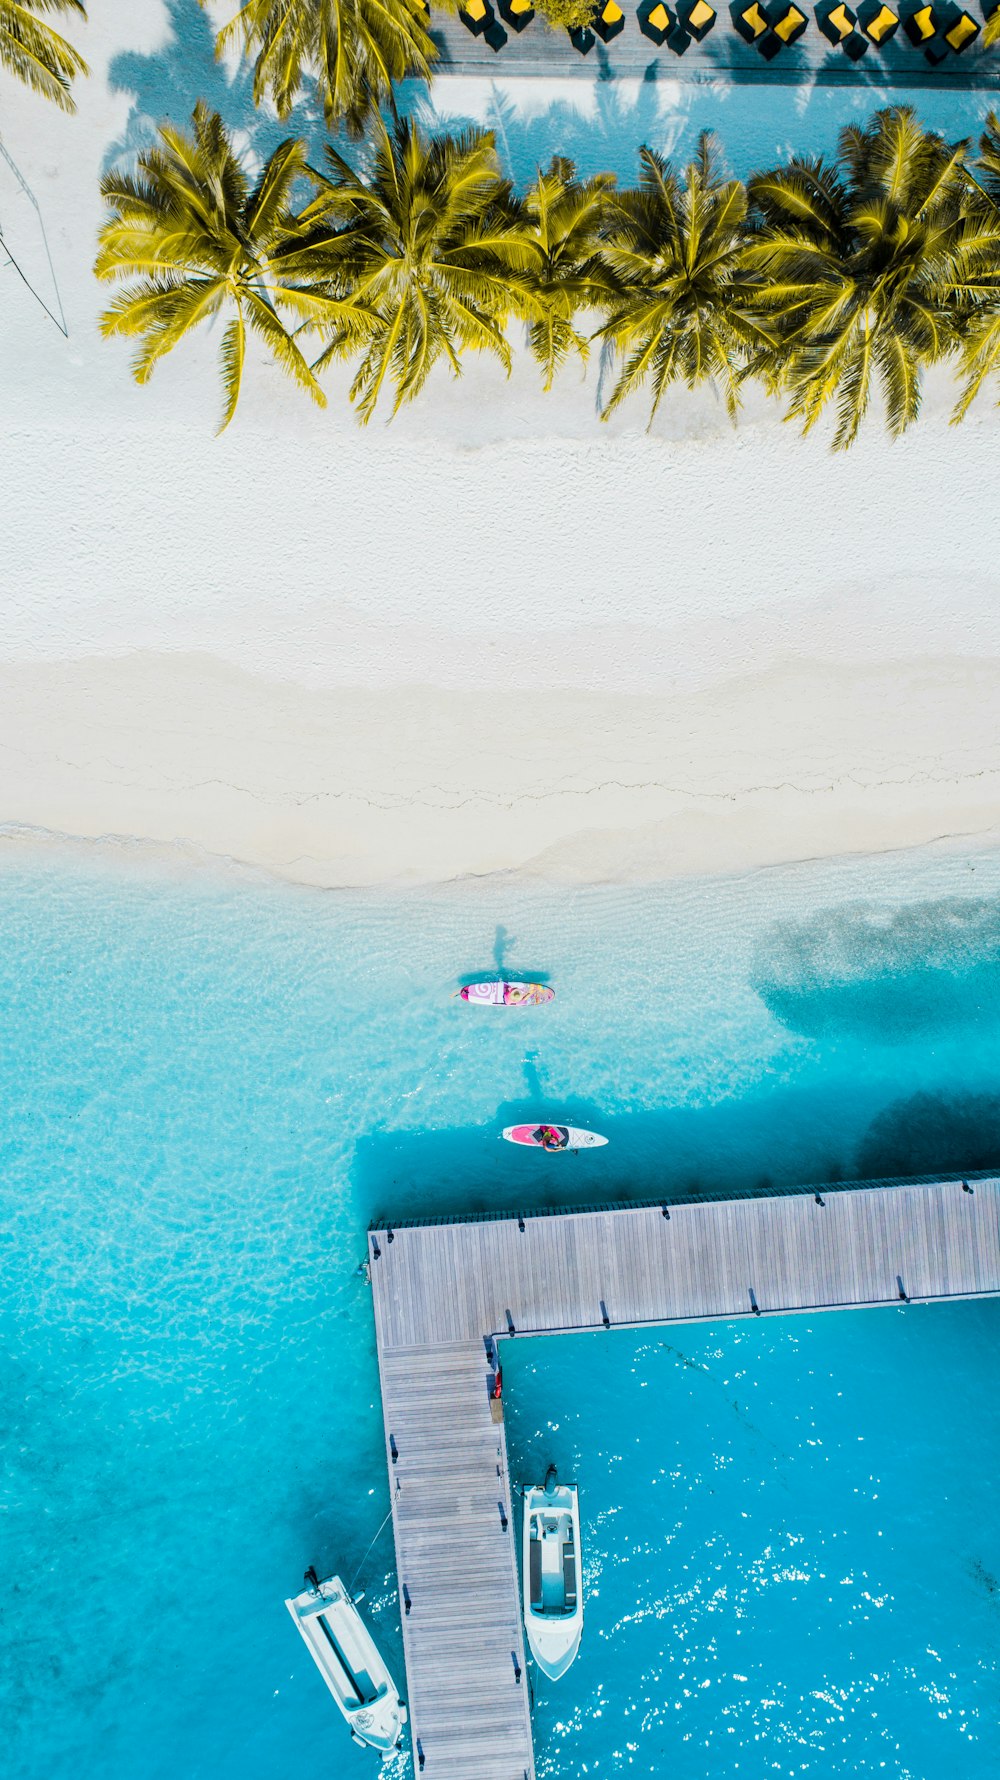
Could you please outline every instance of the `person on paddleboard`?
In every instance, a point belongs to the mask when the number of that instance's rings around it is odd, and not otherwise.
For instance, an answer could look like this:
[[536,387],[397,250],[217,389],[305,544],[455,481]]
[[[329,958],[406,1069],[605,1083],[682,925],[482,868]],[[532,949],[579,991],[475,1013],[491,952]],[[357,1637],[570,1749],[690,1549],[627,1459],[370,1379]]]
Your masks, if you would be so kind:
[[549,1125],[542,1125],[533,1134],[537,1142],[545,1149],[557,1151],[567,1147],[569,1139],[568,1129]]

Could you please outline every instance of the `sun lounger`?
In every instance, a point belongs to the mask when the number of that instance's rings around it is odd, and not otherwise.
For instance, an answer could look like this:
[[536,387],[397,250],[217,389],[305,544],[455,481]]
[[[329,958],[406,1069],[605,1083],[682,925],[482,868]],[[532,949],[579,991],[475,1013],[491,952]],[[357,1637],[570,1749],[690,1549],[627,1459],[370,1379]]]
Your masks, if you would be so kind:
[[899,28],[899,15],[893,8],[885,4],[883,0],[864,0],[858,8],[858,25],[868,39],[878,47],[882,47],[890,41]]
[[958,5],[954,4],[947,7],[941,23],[940,33],[944,41],[955,54],[964,53],[979,35],[980,27],[967,11]]
[[592,21],[593,30],[604,43],[608,43],[623,31],[625,22],[623,11],[616,0],[604,0]]
[[752,45],[757,43],[768,33],[768,23],[759,0],[733,0],[730,9],[730,15],[735,29],[745,42]]
[[520,33],[535,17],[535,11],[528,0],[498,0],[498,10],[506,25],[516,33]]
[[834,47],[840,47],[855,29],[857,22],[857,15],[845,4],[845,0],[825,0],[825,3],[815,8],[814,14],[818,28],[821,32]]
[[702,41],[714,27],[717,17],[716,9],[705,0],[686,0],[678,9],[679,19],[685,30],[697,41]]
[[463,24],[475,36],[484,35],[486,31],[494,22],[494,15],[489,0],[465,0],[465,4],[460,7],[458,15]]

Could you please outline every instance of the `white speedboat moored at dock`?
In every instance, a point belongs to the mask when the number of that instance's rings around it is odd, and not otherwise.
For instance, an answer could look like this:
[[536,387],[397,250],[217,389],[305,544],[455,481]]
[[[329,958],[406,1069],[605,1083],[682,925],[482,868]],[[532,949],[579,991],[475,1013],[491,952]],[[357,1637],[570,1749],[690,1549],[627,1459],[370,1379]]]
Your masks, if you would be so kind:
[[386,1759],[398,1745],[408,1713],[370,1634],[340,1578],[334,1577],[320,1583],[313,1572],[306,1572],[307,1589],[285,1603],[358,1744],[376,1749]]
[[566,1673],[578,1653],[582,1634],[583,1608],[578,1493],[575,1486],[559,1485],[554,1467],[550,1467],[544,1487],[533,1486],[525,1491],[523,1533],[523,1607],[528,1646],[537,1666],[554,1681]]

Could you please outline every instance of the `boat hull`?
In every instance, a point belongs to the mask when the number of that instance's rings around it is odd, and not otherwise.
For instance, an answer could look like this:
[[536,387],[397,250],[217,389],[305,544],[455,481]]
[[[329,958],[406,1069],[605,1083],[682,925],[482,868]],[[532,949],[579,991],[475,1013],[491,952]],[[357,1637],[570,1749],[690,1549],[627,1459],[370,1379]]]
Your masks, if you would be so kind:
[[374,1749],[387,1758],[399,1745],[407,1713],[387,1668],[353,1601],[339,1578],[332,1577],[285,1603],[327,1686],[343,1716],[355,1742]]
[[567,1672],[579,1651],[583,1627],[583,1605],[578,1493],[575,1487],[555,1484],[548,1488],[532,1487],[525,1492],[523,1529],[522,1574],[524,1621],[528,1648],[537,1668],[551,1680],[558,1680]]

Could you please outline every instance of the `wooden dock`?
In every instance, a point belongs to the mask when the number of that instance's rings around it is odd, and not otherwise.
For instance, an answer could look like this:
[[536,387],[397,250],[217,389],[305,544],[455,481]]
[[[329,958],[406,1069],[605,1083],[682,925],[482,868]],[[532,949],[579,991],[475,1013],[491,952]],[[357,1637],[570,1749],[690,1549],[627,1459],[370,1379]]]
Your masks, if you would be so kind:
[[511,1501],[504,1427],[492,1400],[497,1339],[709,1319],[923,1302],[1000,1294],[1000,1179],[812,1189],[779,1197],[650,1206],[373,1229],[369,1247],[415,1771],[430,1780],[535,1780],[518,1573],[520,1519]]

